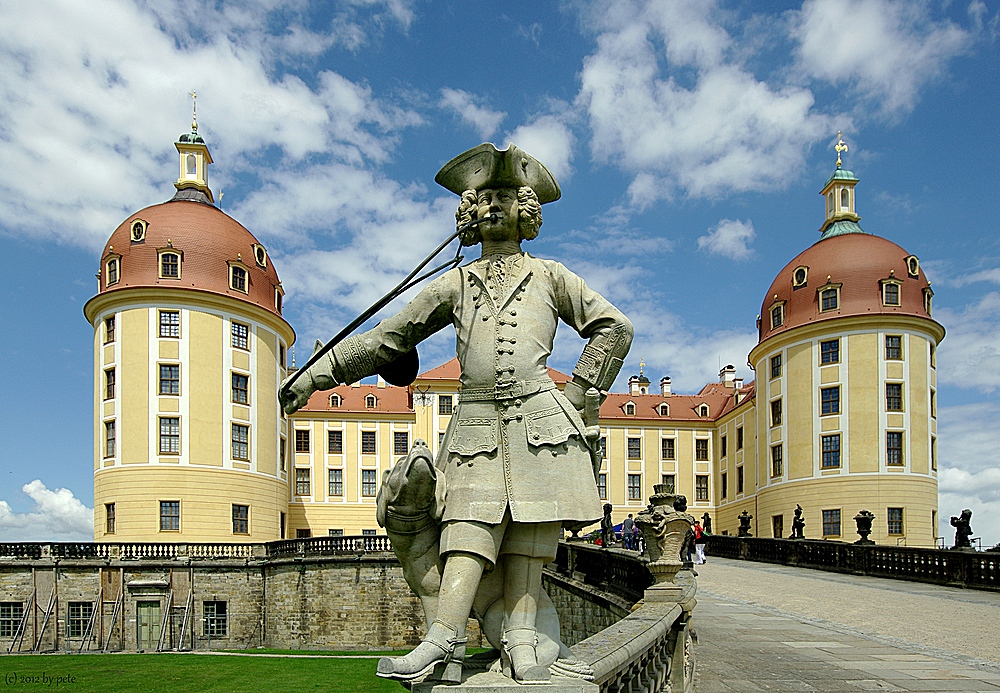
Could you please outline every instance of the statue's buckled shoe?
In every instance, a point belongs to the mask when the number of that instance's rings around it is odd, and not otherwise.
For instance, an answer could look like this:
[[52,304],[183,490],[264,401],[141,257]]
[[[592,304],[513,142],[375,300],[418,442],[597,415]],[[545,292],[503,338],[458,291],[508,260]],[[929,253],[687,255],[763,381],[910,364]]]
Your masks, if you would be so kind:
[[457,638],[455,629],[440,621],[435,621],[420,644],[404,657],[383,657],[378,661],[377,676],[404,682],[412,681],[430,674],[432,679],[450,683],[461,683],[462,665],[465,657],[467,638]]
[[509,667],[509,676],[519,683],[524,684],[547,684],[551,678],[551,674],[548,668],[537,664],[536,649],[538,639],[535,629],[527,628],[507,629],[502,636],[503,652]]

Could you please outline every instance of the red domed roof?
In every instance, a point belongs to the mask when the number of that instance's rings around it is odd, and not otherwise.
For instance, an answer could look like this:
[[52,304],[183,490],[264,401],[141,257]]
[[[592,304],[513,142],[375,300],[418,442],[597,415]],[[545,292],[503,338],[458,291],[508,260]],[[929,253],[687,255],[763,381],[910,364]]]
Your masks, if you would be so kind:
[[[819,241],[798,255],[779,272],[764,298],[759,327],[760,341],[779,333],[807,324],[840,317],[882,314],[902,314],[931,319],[925,305],[925,290],[931,286],[915,258],[897,244],[880,237],[861,232],[834,236]],[[838,308],[821,312],[819,288],[839,285]],[[899,280],[899,305],[883,305],[882,280]],[[771,315],[772,307],[783,301],[783,323],[772,328]],[[806,268],[806,282],[797,286],[795,274],[799,268]]]
[[[211,204],[192,200],[176,199],[145,208],[129,216],[111,235],[103,253],[100,285],[102,294],[137,287],[157,287],[190,288],[225,295],[255,304],[273,313],[281,314],[275,292],[280,281],[266,251],[246,228]],[[161,277],[159,257],[164,252],[174,251],[181,256],[178,279]],[[246,293],[230,287],[230,265],[246,270]],[[120,255],[119,280],[108,286],[107,262]],[[137,221],[145,222],[144,238],[138,241],[133,240],[132,231]]]

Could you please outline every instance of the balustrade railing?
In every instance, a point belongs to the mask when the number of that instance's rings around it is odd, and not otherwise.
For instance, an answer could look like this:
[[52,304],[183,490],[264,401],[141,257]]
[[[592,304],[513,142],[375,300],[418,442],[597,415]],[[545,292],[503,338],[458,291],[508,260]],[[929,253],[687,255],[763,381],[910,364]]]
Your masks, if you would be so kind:
[[708,538],[706,552],[711,556],[805,567],[824,570],[989,590],[1000,590],[1000,553],[878,545],[860,545],[834,541],[777,539],[713,535]]
[[574,576],[586,584],[616,595],[633,604],[643,598],[644,592],[653,582],[652,576],[646,568],[647,559],[636,554],[619,549],[605,549],[588,543],[562,541],[559,545],[555,563],[557,571],[569,576]]
[[181,558],[200,560],[239,560],[260,559],[299,555],[334,555],[393,552],[387,535],[371,536],[346,536],[288,540],[257,544],[243,543],[214,543],[150,542],[105,543],[67,542],[55,543],[35,542],[13,543],[0,543],[0,559],[40,559],[45,558],[64,559],[137,560],[141,559],[170,560]]

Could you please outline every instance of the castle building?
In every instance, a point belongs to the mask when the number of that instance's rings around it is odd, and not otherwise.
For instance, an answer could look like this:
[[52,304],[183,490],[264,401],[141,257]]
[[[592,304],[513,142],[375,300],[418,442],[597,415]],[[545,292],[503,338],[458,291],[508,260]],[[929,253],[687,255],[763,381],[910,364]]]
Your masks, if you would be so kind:
[[[102,256],[98,292],[84,310],[95,331],[95,539],[101,541],[263,542],[281,538],[378,533],[375,499],[384,474],[420,438],[436,453],[461,393],[457,358],[422,373],[410,387],[358,382],[314,394],[304,408],[286,420],[275,399],[294,332],[281,315],[282,288],[265,249],[248,230],[214,206],[206,175],[211,156],[195,126],[176,143],[181,168],[174,199],[132,214],[113,233]],[[855,208],[856,176],[839,165],[822,190],[826,211],[820,239],[783,267],[766,292],[758,320],[759,342],[747,358],[756,381],[745,385],[731,365],[695,394],[674,394],[669,376],[653,386],[641,368],[624,393],[609,393],[599,412],[604,459],[597,479],[601,499],[612,504],[615,523],[644,509],[657,483],[686,496],[693,515],[710,514],[715,532],[735,534],[743,511],[753,516],[751,528],[756,536],[788,536],[795,506],[802,505],[807,537],[854,541],[853,515],[864,508],[876,514],[871,538],[880,543],[932,546],[937,535],[936,390],[935,350],[945,331],[931,316],[932,291],[917,258],[894,243],[861,230]],[[549,375],[561,388],[571,377],[550,368]]]
[[173,199],[133,213],[113,231],[102,254],[97,293],[83,309],[94,330],[94,428],[95,537],[96,541],[260,541],[281,537],[287,509],[288,485],[285,451],[288,425],[277,407],[277,388],[283,378],[286,348],[294,341],[294,331],[281,315],[283,289],[266,250],[247,229],[216,207],[208,183],[209,151],[195,124],[176,143],[180,170]]

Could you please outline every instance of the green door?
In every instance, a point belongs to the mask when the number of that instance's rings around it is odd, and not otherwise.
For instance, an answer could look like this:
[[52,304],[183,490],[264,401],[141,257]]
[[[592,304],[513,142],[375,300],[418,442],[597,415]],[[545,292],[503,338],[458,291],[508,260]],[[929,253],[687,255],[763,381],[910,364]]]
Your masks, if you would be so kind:
[[136,606],[137,610],[137,619],[139,638],[138,646],[140,650],[149,651],[155,651],[159,644],[161,624],[160,613],[160,601],[139,601]]

